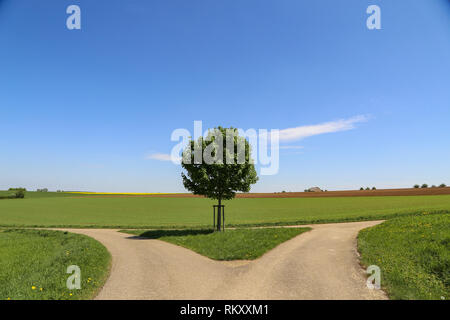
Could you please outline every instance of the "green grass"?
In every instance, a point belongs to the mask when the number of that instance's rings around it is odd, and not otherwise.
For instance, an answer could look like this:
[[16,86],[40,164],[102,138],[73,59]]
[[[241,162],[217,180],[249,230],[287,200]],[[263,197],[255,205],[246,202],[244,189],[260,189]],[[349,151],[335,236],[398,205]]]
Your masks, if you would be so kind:
[[[89,299],[93,297],[105,281],[109,270],[110,260],[110,255],[106,248],[98,242],[86,236],[58,231],[36,230],[10,230],[0,231],[0,300],[10,299],[15,300],[34,300]],[[65,273],[69,265],[78,265],[81,270],[81,289],[67,290],[66,282],[70,274]]]
[[[0,200],[0,226],[74,227],[150,228],[208,227],[212,225],[212,206],[216,202],[202,198],[112,198],[74,197],[66,194],[46,193],[27,193],[25,199]],[[436,196],[410,196],[319,198],[277,198],[236,199],[225,202],[226,226],[281,225],[370,220],[383,219],[425,211],[438,210],[450,210],[450,195],[440,195]]]
[[252,260],[261,256],[281,243],[311,229],[309,228],[265,228],[263,229],[247,229],[227,230],[224,232],[214,232],[211,230],[153,230],[149,231],[141,230],[123,230],[122,232],[138,235],[145,238],[158,239],[184,247],[215,260]]
[[361,253],[362,263],[366,265],[378,265],[381,270],[381,284],[391,299],[443,299],[450,299],[450,214],[435,214],[393,219],[371,228],[363,230],[358,235],[358,248]]

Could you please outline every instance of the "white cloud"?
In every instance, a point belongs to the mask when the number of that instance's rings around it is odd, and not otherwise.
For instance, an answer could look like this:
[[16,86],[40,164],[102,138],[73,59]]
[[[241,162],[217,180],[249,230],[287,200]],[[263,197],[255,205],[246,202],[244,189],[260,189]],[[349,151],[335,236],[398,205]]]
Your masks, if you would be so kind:
[[[314,125],[309,125],[279,130],[279,141],[283,143],[284,142],[299,140],[309,137],[322,134],[351,130],[356,128],[356,124],[368,121],[370,117],[365,115],[360,115],[347,119],[341,119]],[[154,153],[147,156],[146,159],[162,161],[171,161],[174,163],[178,163],[181,161],[181,157],[172,158],[170,154],[160,153]],[[296,150],[305,148],[302,146],[286,145],[284,146],[279,146],[279,149],[291,149]],[[264,143],[263,141],[264,137],[260,136],[260,143]],[[270,139],[270,136],[266,137]],[[295,153],[301,153],[300,151]]]
[[280,141],[291,141],[303,139],[307,137],[328,133],[351,130],[355,128],[355,124],[368,121],[369,117],[367,116],[362,115],[354,117],[347,119],[342,119],[338,120],[315,125],[299,126],[299,127],[283,129],[279,131],[280,135]]
[[[152,160],[167,161],[172,161],[172,158],[170,154],[159,153],[155,153],[147,156],[146,159]],[[176,160],[178,160],[177,158]]]

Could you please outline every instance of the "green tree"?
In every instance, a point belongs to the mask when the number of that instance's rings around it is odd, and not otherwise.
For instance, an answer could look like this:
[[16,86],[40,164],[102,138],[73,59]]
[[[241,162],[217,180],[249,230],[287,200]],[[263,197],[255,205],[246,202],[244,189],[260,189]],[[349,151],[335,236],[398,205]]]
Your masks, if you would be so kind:
[[237,128],[222,128],[221,126],[209,131],[207,137],[201,137],[196,141],[191,139],[182,154],[182,168],[186,170],[186,174],[182,173],[183,184],[186,189],[197,195],[202,195],[212,199],[218,200],[219,208],[217,218],[217,230],[221,231],[221,210],[222,200],[229,200],[235,197],[236,192],[249,192],[252,184],[256,183],[258,179],[251,155],[251,147],[248,141],[243,137],[239,136]]
[[15,193],[15,197],[17,198],[21,198],[22,200],[25,196],[25,191],[23,189],[19,189],[21,190],[17,190]]

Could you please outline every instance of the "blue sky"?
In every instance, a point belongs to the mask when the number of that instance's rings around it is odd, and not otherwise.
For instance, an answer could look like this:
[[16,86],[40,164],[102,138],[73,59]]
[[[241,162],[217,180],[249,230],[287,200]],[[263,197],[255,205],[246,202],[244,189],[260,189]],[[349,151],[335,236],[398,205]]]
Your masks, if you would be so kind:
[[[287,129],[365,117],[347,129],[282,142],[283,146],[302,147],[280,149],[280,169],[277,175],[261,177],[252,192],[299,191],[314,185],[330,190],[358,188],[362,186],[391,187],[409,187],[416,183],[450,184],[450,129],[450,2],[445,0],[395,0],[300,1],[296,0],[174,0],[154,1],[0,0],[0,189],[16,186],[34,188],[115,192],[184,192],[179,167],[168,161],[149,159],[152,154],[169,154],[175,143],[169,140],[175,128],[193,129],[193,120],[202,120],[204,128],[220,125],[244,128]],[[73,3],[81,7],[82,30],[66,29],[66,8]],[[368,30],[366,8],[373,3],[381,8],[381,30]]]

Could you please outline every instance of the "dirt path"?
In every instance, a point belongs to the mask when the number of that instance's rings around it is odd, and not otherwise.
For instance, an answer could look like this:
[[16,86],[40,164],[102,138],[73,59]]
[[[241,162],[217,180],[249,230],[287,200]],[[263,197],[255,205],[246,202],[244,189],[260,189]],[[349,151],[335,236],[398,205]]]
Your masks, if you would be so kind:
[[109,229],[64,229],[71,232],[84,234],[93,237],[105,245],[113,257],[110,277],[96,299],[321,299],[387,299],[382,291],[368,289],[365,284],[366,275],[359,265],[356,247],[356,237],[359,230],[372,226],[381,222],[356,222],[335,224],[309,225],[314,229],[280,245],[255,261],[223,262],[211,260],[187,249],[158,240],[143,239]]

